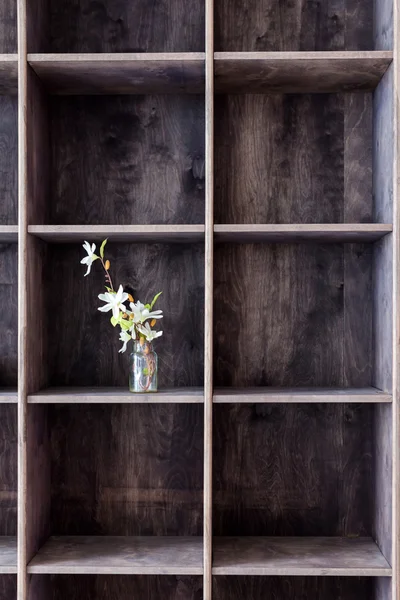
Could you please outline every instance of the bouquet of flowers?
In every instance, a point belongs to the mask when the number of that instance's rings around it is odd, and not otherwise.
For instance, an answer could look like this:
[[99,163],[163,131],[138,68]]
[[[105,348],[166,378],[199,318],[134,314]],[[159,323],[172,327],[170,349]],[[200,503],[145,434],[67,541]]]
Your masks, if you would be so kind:
[[158,320],[163,318],[163,314],[161,310],[153,310],[156,303],[162,292],[157,293],[150,303],[143,304],[139,301],[135,302],[133,297],[124,291],[122,285],[115,289],[110,273],[110,261],[105,259],[105,247],[108,239],[105,239],[100,246],[99,257],[96,253],[96,244],[90,245],[86,240],[82,246],[88,254],[80,262],[88,267],[85,276],[89,275],[93,263],[97,260],[99,260],[105,272],[106,288],[105,293],[99,294],[98,298],[106,304],[97,309],[102,312],[112,312],[111,323],[114,327],[120,327],[120,332],[119,339],[123,344],[119,352],[125,352],[130,341],[139,341],[140,345],[144,346],[146,342],[151,342],[158,337],[162,336],[163,332],[152,329],[156,324]]

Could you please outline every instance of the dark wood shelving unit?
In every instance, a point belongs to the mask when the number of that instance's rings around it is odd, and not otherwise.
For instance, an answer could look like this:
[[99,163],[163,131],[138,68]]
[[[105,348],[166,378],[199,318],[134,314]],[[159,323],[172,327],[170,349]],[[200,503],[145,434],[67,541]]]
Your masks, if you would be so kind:
[[[343,3],[265,0],[137,1],[117,0],[4,0],[0,7],[0,423],[0,600],[262,600],[266,597],[289,600],[400,600],[399,279],[399,8],[397,0],[347,0]],[[136,299],[163,290],[164,334],[158,341],[160,392],[137,396],[127,392],[127,359],[107,320],[96,309],[102,276],[83,279],[81,243],[106,239],[116,280],[133,288]]]

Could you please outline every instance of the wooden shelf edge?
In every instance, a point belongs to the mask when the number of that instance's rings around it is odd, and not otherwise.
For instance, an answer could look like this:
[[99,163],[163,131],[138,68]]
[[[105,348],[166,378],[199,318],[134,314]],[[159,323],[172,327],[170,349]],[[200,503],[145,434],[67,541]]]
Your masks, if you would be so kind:
[[219,52],[214,54],[215,62],[216,92],[223,93],[329,93],[357,90],[370,91],[376,88],[393,60],[393,52],[381,51],[328,51],[324,52]]
[[391,567],[372,538],[309,537],[263,537],[226,537],[214,538],[214,565],[212,571],[214,575],[294,576],[356,576],[391,577],[393,572]]
[[282,388],[269,388],[223,388],[214,390],[214,403],[288,403],[294,404],[299,403],[392,403],[392,395],[372,387],[357,389],[353,388],[311,388],[307,389],[299,388],[288,389]]
[[17,243],[18,241],[18,226],[16,225],[0,225],[0,243]]
[[273,224],[218,224],[214,225],[215,242],[268,242],[277,243],[310,241],[333,242],[374,242],[391,233],[393,229],[393,224],[367,223],[363,224],[355,223],[347,224],[283,224],[279,225]]
[[369,51],[292,51],[260,52],[256,51],[242,52],[233,52],[229,51],[219,52],[214,52],[214,58],[216,61],[223,60],[246,60],[297,61],[302,60],[307,61],[311,60],[315,61],[338,60],[346,60],[350,61],[363,59],[368,60],[379,60],[392,62],[393,58],[393,51],[371,50]]
[[30,563],[27,569],[29,574],[86,574],[91,575],[104,574],[127,575],[203,575],[202,561],[203,543],[203,537],[165,536],[138,536],[134,537],[114,536],[55,536],[48,539]]
[[103,63],[108,62],[113,63],[126,62],[130,62],[134,63],[139,62],[186,62],[205,62],[205,52],[184,52],[178,53],[174,52],[146,53],[142,53],[29,53],[27,59],[29,64],[48,62],[57,63],[70,62],[84,62]]
[[178,243],[195,242],[204,240],[204,225],[191,225],[184,224],[180,225],[70,225],[72,226],[64,225],[57,226],[47,225],[30,225],[27,232],[47,242],[56,243],[77,243],[87,239],[90,241],[100,241],[106,238],[111,242],[148,242],[161,243],[159,242]]
[[130,393],[128,389],[124,388],[73,388],[69,389],[61,388],[50,388],[28,396],[28,403],[33,404],[176,404],[200,404],[204,402],[204,393],[202,388],[177,388],[169,390],[161,390],[155,393],[148,393],[138,394]]

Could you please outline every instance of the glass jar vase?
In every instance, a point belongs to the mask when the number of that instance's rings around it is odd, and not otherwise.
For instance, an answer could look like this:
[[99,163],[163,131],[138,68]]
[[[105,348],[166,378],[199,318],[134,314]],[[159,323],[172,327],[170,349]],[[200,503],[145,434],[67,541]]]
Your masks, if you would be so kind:
[[130,356],[130,363],[129,386],[130,392],[135,393],[141,393],[156,392],[158,384],[158,357],[152,346],[151,342],[137,340],[133,342],[133,351]]

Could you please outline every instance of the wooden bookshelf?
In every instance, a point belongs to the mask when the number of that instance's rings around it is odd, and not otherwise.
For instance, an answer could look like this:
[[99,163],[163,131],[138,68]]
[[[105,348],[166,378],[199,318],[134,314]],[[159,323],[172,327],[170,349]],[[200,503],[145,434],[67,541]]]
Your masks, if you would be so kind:
[[[211,0],[191,1],[101,0],[95,5],[85,0],[4,0],[0,7],[0,298],[2,310],[0,349],[0,600],[177,600],[264,600],[266,588],[271,598],[321,600],[400,600],[399,467],[399,276],[398,139],[399,17],[395,0],[347,0],[345,4],[282,2],[275,0]],[[96,310],[102,276],[83,277],[81,244],[86,240],[99,244],[105,237],[115,277],[138,298],[163,290],[164,334],[158,341],[159,393],[132,395],[127,384],[128,356],[119,354],[120,345],[104,316]]]

